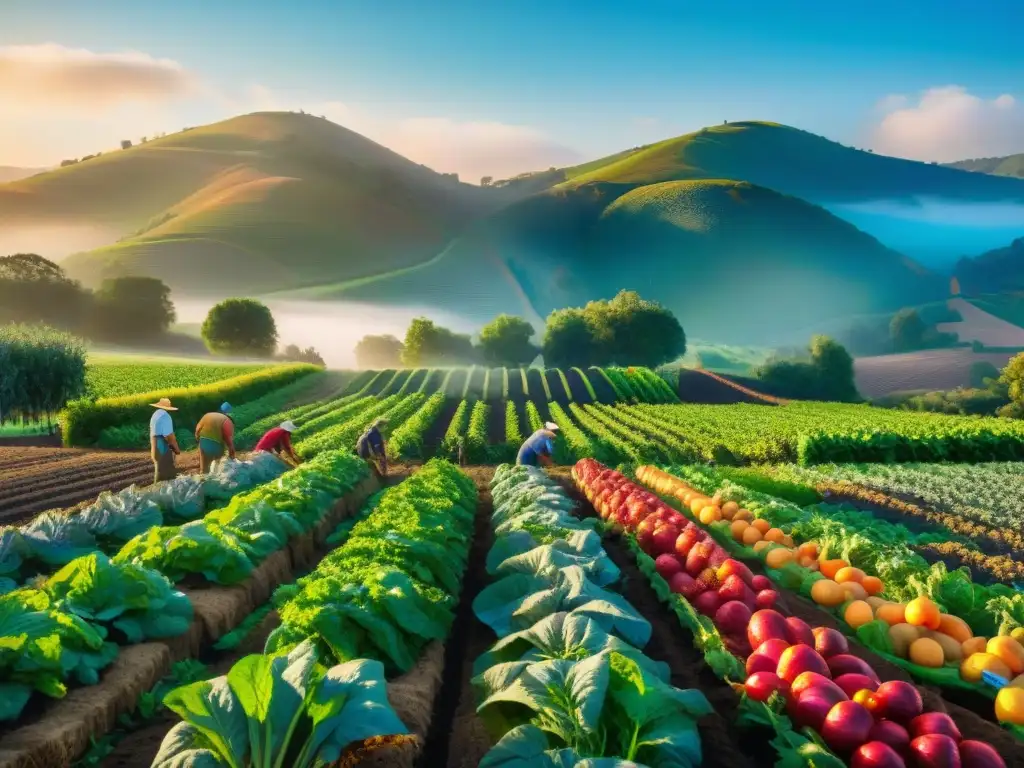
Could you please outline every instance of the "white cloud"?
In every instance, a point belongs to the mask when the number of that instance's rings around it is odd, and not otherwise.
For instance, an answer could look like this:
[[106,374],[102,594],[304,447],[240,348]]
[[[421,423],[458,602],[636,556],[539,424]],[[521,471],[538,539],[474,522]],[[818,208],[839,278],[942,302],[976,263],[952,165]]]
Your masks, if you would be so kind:
[[148,54],[134,51],[110,53],[99,53],[84,49],[73,49],[54,43],[36,45],[0,46],[0,99],[7,108],[18,107],[29,109],[48,107],[81,109],[93,111],[128,102],[156,102],[197,92],[198,80],[188,71],[174,60],[154,58]]
[[986,100],[972,94],[961,86],[944,86],[923,92],[915,105],[904,96],[890,95],[877,105],[884,115],[874,130],[872,145],[878,152],[918,160],[945,162],[982,157],[999,156],[1024,152],[1024,110],[1011,94],[1003,94],[992,100]]

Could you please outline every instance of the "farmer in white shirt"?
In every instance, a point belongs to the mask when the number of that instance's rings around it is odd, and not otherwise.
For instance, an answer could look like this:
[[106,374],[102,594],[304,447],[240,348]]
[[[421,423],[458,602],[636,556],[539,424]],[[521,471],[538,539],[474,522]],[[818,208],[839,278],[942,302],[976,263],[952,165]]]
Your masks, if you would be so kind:
[[181,454],[174,432],[172,419],[169,412],[177,410],[168,398],[163,398],[156,403],[150,405],[156,410],[151,419],[150,424],[151,453],[155,469],[154,482],[169,480],[176,478],[175,456]]

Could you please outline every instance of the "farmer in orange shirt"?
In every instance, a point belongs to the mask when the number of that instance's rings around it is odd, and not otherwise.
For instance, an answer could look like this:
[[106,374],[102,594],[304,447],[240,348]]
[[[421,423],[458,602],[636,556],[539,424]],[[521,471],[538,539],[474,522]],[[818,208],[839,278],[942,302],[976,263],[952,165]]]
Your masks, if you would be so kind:
[[233,423],[229,416],[233,407],[225,401],[217,412],[210,412],[203,416],[196,428],[195,437],[199,446],[201,475],[208,473],[213,462],[223,457],[226,450],[230,458],[234,459],[236,455],[233,439],[234,429]]

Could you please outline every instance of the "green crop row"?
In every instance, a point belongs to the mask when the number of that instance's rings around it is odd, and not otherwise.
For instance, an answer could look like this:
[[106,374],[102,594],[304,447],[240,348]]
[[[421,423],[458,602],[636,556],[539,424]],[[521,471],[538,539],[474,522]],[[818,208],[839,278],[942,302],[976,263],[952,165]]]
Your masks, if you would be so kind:
[[391,459],[424,459],[424,438],[427,432],[440,415],[445,403],[445,395],[441,392],[437,392],[429,397],[407,421],[392,432],[391,436],[388,440],[388,454]]

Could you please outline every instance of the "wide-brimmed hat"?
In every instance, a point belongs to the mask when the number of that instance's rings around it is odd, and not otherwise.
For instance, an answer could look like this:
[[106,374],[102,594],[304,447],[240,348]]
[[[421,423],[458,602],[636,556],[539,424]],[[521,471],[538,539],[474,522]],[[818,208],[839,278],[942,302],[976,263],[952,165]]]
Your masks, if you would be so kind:
[[554,432],[559,430],[558,425],[553,422],[546,422],[544,426],[546,430]]
[[387,425],[389,423],[387,418],[379,418],[375,420],[371,426],[375,427]]
[[176,411],[179,409],[172,406],[170,399],[165,397],[166,398],[162,398],[156,403],[151,404],[151,408],[152,407],[160,409],[167,411]]
[[289,433],[296,431],[296,425],[292,421],[288,420],[280,424],[280,428]]

